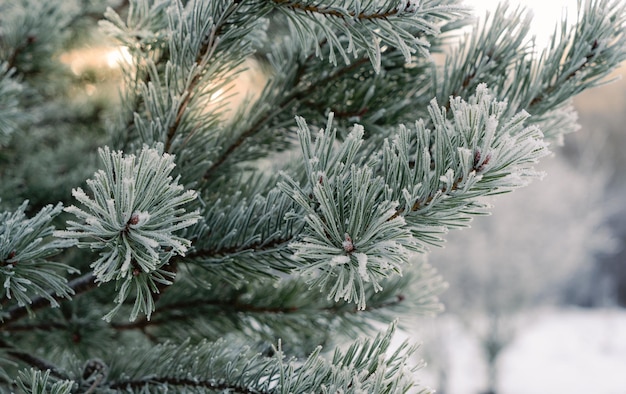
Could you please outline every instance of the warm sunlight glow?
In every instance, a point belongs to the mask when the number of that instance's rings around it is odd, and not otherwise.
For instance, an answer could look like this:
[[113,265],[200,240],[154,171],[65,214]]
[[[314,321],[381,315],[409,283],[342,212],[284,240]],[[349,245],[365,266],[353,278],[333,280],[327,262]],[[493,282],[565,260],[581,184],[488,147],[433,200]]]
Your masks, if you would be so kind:
[[232,80],[226,83],[224,79],[220,79],[208,85],[207,90],[208,94],[206,104],[207,111],[219,111],[221,120],[230,120],[236,115],[238,111],[246,108],[249,109],[254,102],[259,98],[264,87],[267,81],[268,75],[264,72],[256,61],[252,59],[247,59],[242,66],[243,70],[237,73]]
[[126,64],[132,64],[132,56],[128,48],[123,46],[109,51],[106,55],[107,65],[111,68],[117,68],[121,66],[119,65]]
[[210,95],[210,100],[211,102],[219,100],[222,95],[223,97],[224,91],[224,89],[220,88],[215,92]]
[[114,70],[120,68],[120,64],[130,64],[132,61],[132,57],[127,47],[96,47],[94,48],[86,48],[73,50],[65,53],[60,56],[60,61],[69,66],[73,73],[78,76],[90,70],[98,70],[104,67]]

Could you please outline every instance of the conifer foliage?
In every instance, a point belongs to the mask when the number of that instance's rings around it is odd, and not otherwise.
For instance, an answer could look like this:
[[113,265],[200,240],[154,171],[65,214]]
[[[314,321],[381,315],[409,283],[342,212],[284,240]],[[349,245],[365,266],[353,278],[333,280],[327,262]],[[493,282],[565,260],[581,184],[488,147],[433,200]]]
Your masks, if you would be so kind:
[[[575,23],[561,22],[549,47],[540,52],[532,46],[525,10],[503,7],[471,29],[459,30],[472,23],[467,9],[451,0],[314,0],[52,0],[0,1],[0,277],[4,288],[0,309],[0,386],[5,390],[33,393],[134,392],[341,393],[429,392],[418,384],[415,346],[389,347],[398,318],[439,311],[437,295],[446,285],[421,257],[451,229],[466,226],[473,216],[488,212],[483,197],[513,191],[539,175],[532,167],[563,134],[577,129],[570,99],[583,90],[595,86],[626,57],[625,37],[626,7],[618,1],[592,0],[582,3]],[[229,107],[248,68],[261,68],[267,76],[260,96]],[[124,62],[86,65],[84,50],[100,46],[124,54]],[[374,321],[390,325],[385,333],[371,334]],[[340,336],[355,338],[351,345],[338,348]]]

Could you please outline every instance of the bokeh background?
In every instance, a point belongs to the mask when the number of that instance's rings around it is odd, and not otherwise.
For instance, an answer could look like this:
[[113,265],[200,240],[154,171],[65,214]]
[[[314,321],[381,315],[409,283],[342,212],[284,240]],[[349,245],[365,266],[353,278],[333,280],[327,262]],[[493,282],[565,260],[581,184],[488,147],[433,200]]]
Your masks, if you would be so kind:
[[[422,371],[422,381],[442,394],[537,394],[550,393],[587,394],[626,394],[626,203],[626,81],[620,79],[626,71],[626,66],[614,72],[612,83],[583,93],[574,100],[581,128],[577,133],[566,136],[562,146],[552,146],[554,156],[541,163],[545,178],[511,194],[494,199],[493,215],[473,220],[472,229],[449,232],[446,247],[432,251],[427,260],[439,270],[449,284],[449,289],[441,296],[447,311],[433,319],[419,319],[413,334],[423,341],[422,355],[429,365]],[[537,37],[537,48],[545,46],[557,22],[566,14],[569,22],[576,19],[576,0],[520,0],[508,2],[512,6],[520,5],[530,8],[534,14],[532,31]],[[496,9],[497,0],[467,0],[479,16]]]

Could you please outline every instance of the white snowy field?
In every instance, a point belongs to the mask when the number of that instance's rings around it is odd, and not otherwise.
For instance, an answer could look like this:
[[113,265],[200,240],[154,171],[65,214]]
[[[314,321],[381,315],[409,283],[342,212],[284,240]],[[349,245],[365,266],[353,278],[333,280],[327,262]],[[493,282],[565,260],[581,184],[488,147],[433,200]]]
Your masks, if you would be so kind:
[[501,360],[501,394],[557,393],[580,394],[626,394],[626,311],[614,309],[602,310],[567,310],[544,314],[524,330],[505,352]]
[[[511,343],[503,350],[499,359],[498,384],[497,394],[626,394],[626,310],[614,309],[566,309],[536,312],[523,318]],[[445,352],[446,376],[445,394],[477,394],[485,389],[486,369],[483,356],[477,340],[457,321],[448,322],[441,327],[439,350],[432,348],[431,352]],[[437,362],[442,363],[442,354],[431,354],[436,360],[419,372],[422,383],[435,389],[439,387]],[[424,338],[424,357],[428,358],[428,341],[434,338]],[[437,317],[432,328],[438,329]]]

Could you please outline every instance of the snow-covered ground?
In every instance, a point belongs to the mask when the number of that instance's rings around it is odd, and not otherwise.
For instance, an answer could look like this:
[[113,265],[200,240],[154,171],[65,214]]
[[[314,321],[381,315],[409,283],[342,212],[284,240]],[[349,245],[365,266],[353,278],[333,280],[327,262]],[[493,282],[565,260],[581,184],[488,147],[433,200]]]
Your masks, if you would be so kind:
[[604,310],[569,310],[543,315],[522,332],[502,356],[501,363],[501,394],[561,393],[576,394],[626,394],[626,310],[606,309]]
[[[567,309],[536,312],[525,316],[515,338],[503,351],[499,360],[499,389],[496,394],[626,394],[626,310],[614,309]],[[447,387],[444,394],[478,394],[484,389],[486,371],[481,350],[477,342],[459,323],[447,321],[442,328],[446,345],[437,347],[447,353]],[[419,373],[423,383],[436,389],[438,385],[436,365],[432,363]],[[429,347],[427,343],[430,338],[424,338],[425,350]],[[438,318],[434,318],[434,326],[439,327]]]

